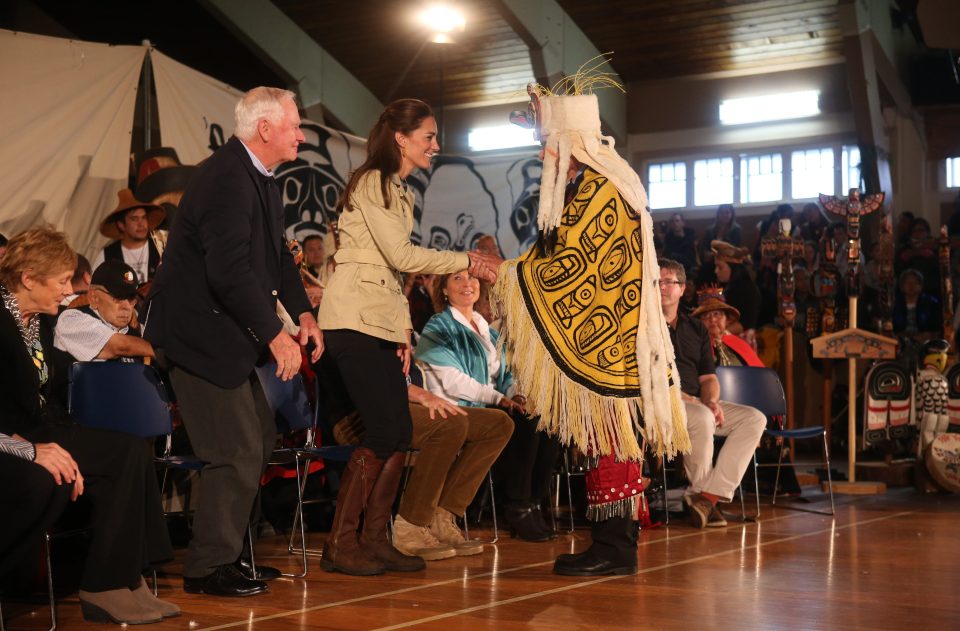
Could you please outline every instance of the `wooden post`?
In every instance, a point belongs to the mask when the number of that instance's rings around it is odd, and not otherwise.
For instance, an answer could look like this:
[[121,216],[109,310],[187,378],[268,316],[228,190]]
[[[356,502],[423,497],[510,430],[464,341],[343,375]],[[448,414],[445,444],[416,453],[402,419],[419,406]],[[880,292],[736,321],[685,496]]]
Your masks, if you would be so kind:
[[[856,356],[851,356],[848,360],[848,481],[852,483],[856,482],[856,395]],[[849,329],[857,329],[857,296],[853,295],[849,297]]]

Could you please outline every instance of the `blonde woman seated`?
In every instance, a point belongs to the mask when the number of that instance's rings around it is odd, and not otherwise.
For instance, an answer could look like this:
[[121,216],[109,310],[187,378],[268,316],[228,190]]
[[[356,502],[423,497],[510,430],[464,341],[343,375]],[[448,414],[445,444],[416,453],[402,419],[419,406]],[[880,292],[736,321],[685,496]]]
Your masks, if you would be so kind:
[[498,334],[474,308],[480,296],[479,280],[464,271],[438,276],[434,282],[434,306],[437,312],[426,324],[416,351],[416,358],[424,367],[427,389],[438,396],[463,406],[473,407],[496,406],[510,412],[515,424],[514,432],[498,463],[508,474],[502,480],[508,501],[506,515],[512,534],[528,541],[547,541],[555,536],[547,526],[540,510],[541,501],[548,493],[550,480],[559,451],[559,443],[536,429],[537,422],[525,413],[524,397],[513,392],[512,376],[505,363],[505,358],[496,348]]

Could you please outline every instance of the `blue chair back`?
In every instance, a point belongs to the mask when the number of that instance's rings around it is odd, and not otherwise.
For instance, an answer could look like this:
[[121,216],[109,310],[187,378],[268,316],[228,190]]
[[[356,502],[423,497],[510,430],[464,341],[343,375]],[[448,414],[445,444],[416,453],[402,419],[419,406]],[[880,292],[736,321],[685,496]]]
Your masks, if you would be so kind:
[[753,407],[761,411],[770,419],[782,420],[786,414],[786,401],[782,385],[776,372],[771,368],[743,366],[717,366],[716,372],[720,385],[720,398],[723,400]]
[[172,429],[170,404],[166,389],[156,369],[145,364],[108,361],[94,362],[76,362],[70,366],[68,380],[68,408],[72,418],[80,425],[123,432],[146,438],[168,435]]
[[296,374],[291,380],[285,381],[276,376],[277,367],[275,363],[271,362],[255,368],[268,403],[273,411],[279,415],[280,419],[286,426],[283,431],[295,432],[312,428],[315,424],[315,413],[311,407],[304,382],[300,374]]

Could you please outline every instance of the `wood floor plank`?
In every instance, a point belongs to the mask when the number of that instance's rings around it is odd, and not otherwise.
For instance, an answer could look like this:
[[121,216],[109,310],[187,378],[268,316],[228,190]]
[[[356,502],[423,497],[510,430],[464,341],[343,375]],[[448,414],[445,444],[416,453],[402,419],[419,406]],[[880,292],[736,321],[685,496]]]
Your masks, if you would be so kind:
[[[584,549],[589,543],[589,532],[581,529],[545,544],[532,544],[506,538],[476,556],[429,563],[426,571],[361,578],[324,573],[313,558],[308,578],[273,581],[270,594],[246,599],[219,599],[182,593],[179,562],[171,563],[160,582],[162,596],[182,606],[184,615],[149,627],[150,631],[244,629],[252,631],[406,629],[450,631],[454,629],[676,629],[699,628],[756,629],[960,629],[960,567],[960,540],[955,536],[960,497],[922,496],[906,489],[879,496],[838,498],[837,518],[764,505],[759,523],[733,523],[723,529],[694,530],[681,520],[641,533],[638,575],[625,577],[575,578],[552,575],[552,560],[557,554]],[[43,629],[49,623],[44,608],[4,605],[9,629]],[[292,571],[298,559],[286,554],[285,543],[278,537],[258,542],[258,561]],[[75,595],[60,602],[61,629],[111,628],[83,622]],[[812,502],[800,506],[821,510],[829,506],[825,498],[814,494]]]

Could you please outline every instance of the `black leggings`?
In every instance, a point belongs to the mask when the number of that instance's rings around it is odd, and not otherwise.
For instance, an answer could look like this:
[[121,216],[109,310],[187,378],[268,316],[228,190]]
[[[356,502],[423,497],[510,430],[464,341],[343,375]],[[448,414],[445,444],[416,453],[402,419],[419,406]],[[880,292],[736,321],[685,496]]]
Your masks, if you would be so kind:
[[335,361],[344,385],[353,404],[358,411],[366,433],[361,445],[373,451],[379,459],[388,458],[393,452],[407,450],[412,439],[412,423],[409,411],[407,389],[400,361],[397,355],[398,344],[348,329],[323,331],[326,350]]

